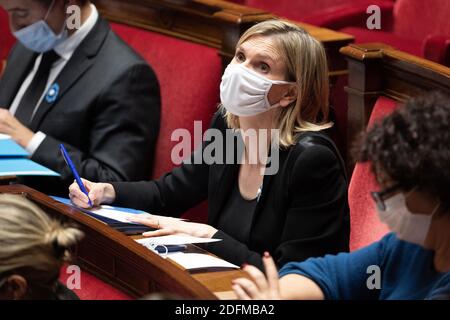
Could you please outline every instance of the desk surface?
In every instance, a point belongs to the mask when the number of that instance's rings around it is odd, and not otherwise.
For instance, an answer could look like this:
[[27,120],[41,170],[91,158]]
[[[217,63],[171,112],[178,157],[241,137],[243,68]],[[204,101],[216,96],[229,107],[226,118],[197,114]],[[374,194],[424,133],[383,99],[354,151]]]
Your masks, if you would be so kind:
[[[235,299],[231,286],[231,280],[241,277],[245,277],[245,273],[240,270],[189,272],[170,260],[162,258],[135,241],[136,237],[127,236],[115,230],[103,223],[71,207],[65,205],[37,191],[22,185],[12,185],[10,186],[0,186],[0,193],[20,194],[36,203],[52,216],[65,221],[77,224],[85,233],[85,237],[73,252],[77,264],[83,269],[93,274],[97,277],[130,295],[137,298],[153,293],[160,292],[170,293],[183,298],[196,299]],[[202,248],[190,245],[187,252],[207,253]]]

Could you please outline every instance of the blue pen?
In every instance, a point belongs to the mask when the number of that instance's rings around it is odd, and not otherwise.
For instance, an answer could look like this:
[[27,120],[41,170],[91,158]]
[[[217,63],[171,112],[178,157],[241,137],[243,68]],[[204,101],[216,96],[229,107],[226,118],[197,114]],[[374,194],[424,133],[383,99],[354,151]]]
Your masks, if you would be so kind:
[[61,152],[66,163],[69,167],[74,176],[77,183],[82,192],[88,197],[88,202],[91,207],[93,207],[93,205],[89,197],[89,194],[84,185],[72,161],[63,144],[61,144],[60,147]]

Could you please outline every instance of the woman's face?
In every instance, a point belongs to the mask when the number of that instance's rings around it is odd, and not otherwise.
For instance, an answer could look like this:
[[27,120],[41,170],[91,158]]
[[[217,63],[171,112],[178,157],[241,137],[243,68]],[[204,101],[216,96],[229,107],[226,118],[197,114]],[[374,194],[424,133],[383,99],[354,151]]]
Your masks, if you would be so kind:
[[[446,235],[447,233],[444,229],[448,228],[448,224],[442,222],[446,216],[441,214],[435,214],[440,207],[440,202],[437,196],[421,190],[417,188],[413,188],[412,190],[403,190],[399,188],[394,187],[394,189],[382,199],[384,202],[402,192],[404,196],[404,205],[409,212],[414,215],[425,215],[429,216],[434,214],[428,227],[427,233],[423,243],[420,244],[429,249],[435,249],[435,247],[443,244],[446,240],[439,238],[443,230]],[[381,190],[388,190],[397,185],[399,185],[382,170],[378,168],[376,176]],[[396,232],[400,225],[396,224],[396,227],[390,231]],[[405,226],[410,226],[406,221]],[[398,214],[400,213],[394,212],[392,214]],[[406,229],[399,228],[405,231]],[[401,208],[398,209],[402,212]]]
[[272,38],[273,37],[254,36],[236,48],[236,53],[234,58],[231,63],[234,64],[241,64],[267,78],[273,80],[286,80],[287,69]]
[[[231,64],[241,64],[245,67],[250,69],[271,80],[289,81],[291,79],[287,79],[287,67],[272,37],[264,36],[253,36],[236,48],[236,52]],[[268,94],[268,99],[271,104],[280,103],[283,108],[292,102],[292,99],[287,100],[283,103],[283,97],[294,95],[294,100],[296,92],[288,92],[292,90],[292,85],[286,84],[274,84]]]
[[[415,189],[411,191],[403,191],[400,189],[398,189],[389,194],[390,197],[402,192],[406,194],[405,199],[405,204],[411,213],[432,214],[433,211],[439,203],[436,197],[428,193]],[[379,168],[377,171],[377,180],[382,190],[388,189],[397,184],[389,175]]]

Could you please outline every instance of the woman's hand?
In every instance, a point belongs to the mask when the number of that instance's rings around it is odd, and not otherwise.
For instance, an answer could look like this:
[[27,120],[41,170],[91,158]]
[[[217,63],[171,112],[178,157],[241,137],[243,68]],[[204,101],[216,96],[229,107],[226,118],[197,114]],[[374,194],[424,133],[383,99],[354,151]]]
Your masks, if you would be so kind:
[[147,237],[151,237],[171,235],[187,235],[195,237],[211,239],[218,230],[206,224],[202,224],[198,223],[188,222],[173,218],[154,215],[147,218],[135,217],[129,219],[129,221],[139,223],[148,226],[157,230],[144,233],[143,236]]
[[94,207],[103,204],[107,204],[111,203],[115,200],[116,196],[114,188],[111,184],[103,183],[94,183],[84,179],[81,179],[84,185],[89,194],[89,199],[80,189],[76,181],[69,187],[69,196],[73,204],[74,204],[78,207],[87,209],[91,207],[88,203],[90,199]]
[[250,277],[250,279],[244,278],[240,278],[232,281],[234,291],[240,300],[281,300],[280,293],[278,271],[272,257],[267,253],[265,253],[263,259],[266,272],[265,276],[260,270],[253,266],[246,266],[242,268]]

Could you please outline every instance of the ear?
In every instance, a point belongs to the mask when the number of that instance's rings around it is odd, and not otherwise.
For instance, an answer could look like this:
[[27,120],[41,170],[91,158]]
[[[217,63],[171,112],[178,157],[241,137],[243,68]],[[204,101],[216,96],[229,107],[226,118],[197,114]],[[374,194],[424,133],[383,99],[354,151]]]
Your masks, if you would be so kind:
[[15,300],[20,300],[24,298],[28,290],[28,286],[27,282],[25,278],[19,275],[11,275],[5,283],[6,289],[8,292],[8,296]]
[[285,93],[283,95],[281,100],[280,101],[280,107],[282,107],[284,108],[288,106],[292,103],[297,100],[298,94],[298,89],[297,85],[293,84],[290,84],[286,89]]

